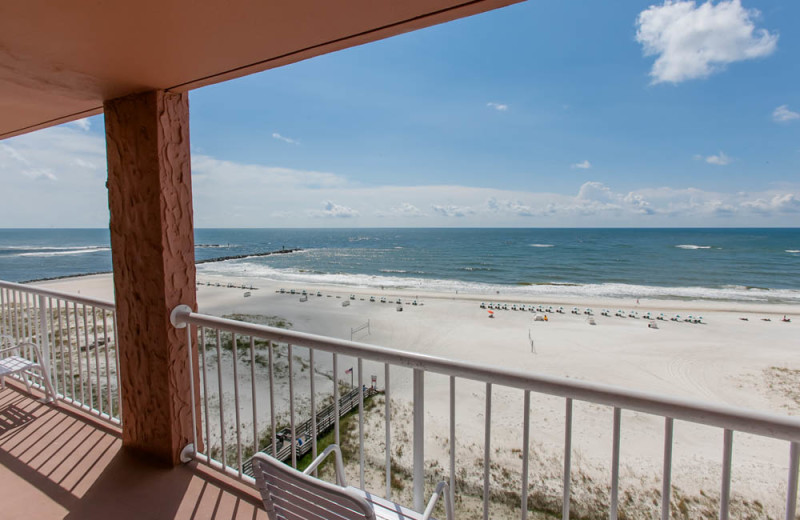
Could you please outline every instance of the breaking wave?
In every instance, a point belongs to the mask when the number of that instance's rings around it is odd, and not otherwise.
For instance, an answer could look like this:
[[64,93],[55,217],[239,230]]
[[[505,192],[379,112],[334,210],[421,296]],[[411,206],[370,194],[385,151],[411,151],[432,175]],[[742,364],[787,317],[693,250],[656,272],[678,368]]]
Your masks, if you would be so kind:
[[292,268],[278,269],[255,263],[236,261],[227,261],[198,265],[198,274],[214,275],[230,277],[261,278],[288,284],[314,283],[369,288],[417,289],[427,291],[450,293],[454,292],[491,295],[511,295],[523,297],[582,297],[634,299],[639,298],[686,300],[727,301],[800,304],[800,290],[784,289],[773,289],[739,286],[709,287],[674,287],[648,286],[618,283],[584,284],[547,283],[531,285],[507,285],[455,280],[361,274],[306,272]]
[[20,253],[15,256],[23,257],[43,257],[62,256],[75,255],[88,254],[100,252],[110,251],[110,247],[89,247],[87,248],[35,248],[38,249],[59,249],[54,251],[50,250],[24,253]]

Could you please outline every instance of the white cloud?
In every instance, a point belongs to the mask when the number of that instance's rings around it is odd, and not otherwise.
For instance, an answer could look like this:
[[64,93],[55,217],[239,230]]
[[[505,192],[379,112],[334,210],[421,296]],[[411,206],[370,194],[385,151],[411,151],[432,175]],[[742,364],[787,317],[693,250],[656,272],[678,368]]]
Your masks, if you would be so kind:
[[790,110],[787,105],[782,105],[773,110],[772,117],[775,122],[788,122],[793,120],[800,119],[800,113]]
[[657,56],[650,73],[654,83],[668,82],[675,83],[698,78],[703,78],[723,69],[727,64],[767,56],[774,52],[777,46],[778,36],[764,29],[756,29],[754,21],[761,15],[757,10],[743,8],[740,0],[723,0],[714,5],[710,0],[698,6],[694,1],[665,0],[664,4],[651,6],[640,13],[637,19],[637,41],[642,44],[645,56]]
[[299,170],[289,168],[265,166],[257,164],[248,164],[216,159],[207,155],[195,154],[192,157],[192,169],[193,177],[197,177],[196,182],[210,182],[207,178],[215,179],[223,190],[227,186],[245,186],[253,189],[259,186],[271,186],[273,190],[293,186],[300,186],[312,189],[330,188],[346,185],[346,180],[342,177],[331,173]]
[[377,211],[376,215],[384,217],[389,216],[412,217],[420,217],[425,216],[424,212],[414,205],[407,202],[403,202],[398,206],[392,208],[387,212]]
[[299,145],[299,141],[283,136],[276,132],[272,134],[273,138],[290,144]]
[[765,214],[770,214],[774,212],[785,213],[795,213],[800,212],[800,199],[793,194],[789,193],[785,193],[776,195],[769,199],[759,199],[743,202],[742,207],[746,208],[758,213]]
[[586,160],[583,161],[578,163],[572,164],[572,168],[585,169],[590,169],[592,165],[591,165],[590,161]]
[[106,176],[105,143],[103,136],[84,131],[83,127],[88,125],[70,123],[0,141],[0,183],[3,187],[3,202],[0,206],[0,220],[8,226],[33,227],[95,227],[108,225],[108,203],[105,185]]
[[68,124],[78,128],[84,131],[89,131],[91,127],[91,123],[89,119],[88,118],[84,118],[68,123]]
[[488,102],[487,106],[494,109],[498,111],[507,111],[510,107],[506,104],[494,102]]
[[711,155],[705,158],[705,162],[713,165],[724,166],[730,164],[733,160],[723,152],[721,150],[718,155]]
[[[691,188],[649,187],[619,190],[595,181],[585,182],[571,194],[457,185],[362,185],[349,181],[347,175],[220,160],[196,153],[193,157],[193,200],[196,227],[263,227],[442,226],[509,227],[534,225],[548,227],[621,226],[657,226],[672,227],[704,225],[773,226],[795,225],[800,209],[800,186],[793,182],[756,192],[714,192]],[[84,132],[72,124],[0,141],[0,182],[5,196],[0,209],[0,220],[8,226],[30,226],[101,227],[108,224],[108,211],[104,139],[94,132]]]
[[357,217],[361,214],[356,210],[349,207],[336,204],[329,200],[322,202],[323,208],[322,210],[312,210],[308,212],[309,216],[317,218],[352,218]]
[[503,212],[513,215],[527,217],[534,216],[538,213],[534,209],[520,201],[506,200],[499,200],[493,197],[488,199],[486,205],[489,211],[495,213],[499,213]]
[[457,217],[459,218],[474,214],[476,212],[472,208],[463,206],[451,205],[441,206],[443,205],[431,205],[433,211],[437,214],[444,217]]

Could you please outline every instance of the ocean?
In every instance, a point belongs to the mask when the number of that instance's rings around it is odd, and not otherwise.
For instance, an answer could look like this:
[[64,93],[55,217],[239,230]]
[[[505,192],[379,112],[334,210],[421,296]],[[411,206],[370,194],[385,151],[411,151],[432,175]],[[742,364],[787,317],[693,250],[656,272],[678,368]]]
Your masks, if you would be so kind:
[[[291,284],[314,282],[372,287],[399,287],[452,292],[458,291],[490,294],[549,295],[744,301],[800,304],[800,229],[401,229],[196,229],[196,260],[252,254],[287,248],[302,248],[301,252],[199,264],[197,276],[220,275],[231,278],[267,278]],[[6,229],[0,231],[0,280],[23,281],[108,271],[112,270],[108,229]]]

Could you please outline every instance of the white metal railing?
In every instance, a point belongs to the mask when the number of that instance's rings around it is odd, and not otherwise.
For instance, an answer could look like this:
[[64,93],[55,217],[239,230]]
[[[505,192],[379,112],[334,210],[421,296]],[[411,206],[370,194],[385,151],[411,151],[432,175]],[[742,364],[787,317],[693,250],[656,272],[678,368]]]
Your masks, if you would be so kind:
[[[485,384],[484,450],[483,457],[483,519],[489,519],[491,488],[491,433],[492,389],[497,386],[523,391],[524,398],[522,438],[521,519],[527,518],[531,392],[563,398],[565,403],[562,519],[569,519],[572,459],[573,401],[582,401],[610,407],[613,412],[612,449],[609,516],[612,520],[618,517],[620,450],[623,409],[663,417],[664,423],[661,518],[667,520],[670,515],[673,434],[674,420],[721,428],[724,432],[719,518],[726,520],[729,516],[733,431],[742,432],[789,442],[789,468],[785,518],[794,520],[796,511],[800,433],[800,419],[796,418],[550,376],[494,367],[391,349],[261,325],[252,324],[195,313],[181,305],[172,312],[172,323],[177,327],[186,327],[189,341],[198,344],[200,381],[192,380],[192,388],[201,384],[201,420],[205,449],[198,451],[200,439],[194,438],[193,456],[219,470],[248,482],[253,482],[243,469],[245,462],[242,450],[242,393],[238,368],[242,360],[249,360],[251,384],[247,398],[251,399],[253,428],[252,451],[260,451],[256,380],[259,376],[255,360],[261,343],[266,342],[267,359],[264,364],[268,379],[269,413],[263,424],[269,424],[274,456],[281,416],[276,411],[277,370],[283,371],[288,393],[288,419],[292,450],[291,464],[296,466],[295,448],[297,444],[295,403],[297,388],[293,366],[293,348],[307,348],[311,374],[315,373],[315,351],[331,353],[333,374],[339,375],[339,359],[346,356],[357,359],[359,399],[358,415],[359,463],[360,486],[364,488],[364,443],[363,362],[377,363],[385,366],[386,498],[392,495],[390,367],[405,367],[413,372],[413,500],[415,509],[420,512],[424,506],[425,465],[424,444],[425,435],[424,406],[426,373],[449,376],[449,477],[451,494],[456,488],[456,407],[455,392],[457,379]],[[233,373],[233,402],[235,427],[226,429],[225,394],[222,365],[227,362]],[[312,375],[310,393],[311,413],[314,418],[316,394]],[[339,383],[336,375],[332,383],[333,402],[339,403]],[[276,364],[275,352],[283,352],[289,371]],[[214,419],[209,401],[216,399],[219,404],[219,420]],[[339,423],[337,419],[334,434],[335,443],[340,443]],[[317,431],[313,424],[312,444],[316,455]],[[226,445],[229,436],[236,437],[232,451]],[[215,363],[216,373],[209,366]]]
[[[38,345],[42,353],[42,363],[52,383],[58,399],[110,422],[119,424],[121,415],[120,402],[119,363],[116,335],[116,314],[114,304],[110,302],[28,285],[0,281],[0,334],[10,336],[16,342],[27,340]],[[29,357],[34,354],[23,350],[22,355]],[[43,391],[43,386],[34,382]]]

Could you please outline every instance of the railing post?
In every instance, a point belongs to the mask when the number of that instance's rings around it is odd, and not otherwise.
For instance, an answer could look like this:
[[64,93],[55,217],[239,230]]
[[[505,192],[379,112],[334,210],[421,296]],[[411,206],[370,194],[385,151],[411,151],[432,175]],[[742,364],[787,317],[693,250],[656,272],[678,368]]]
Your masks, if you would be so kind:
[[39,307],[38,320],[37,341],[43,360],[36,360],[43,365],[44,370],[48,373],[48,377],[51,377],[50,371],[51,367],[50,362],[50,348],[47,313],[47,297],[44,295],[39,295],[38,300]]
[[414,369],[413,376],[413,404],[414,408],[413,417],[413,485],[414,509],[418,512],[422,513],[425,507],[424,500],[424,372],[420,369]]
[[786,506],[786,511],[785,518],[788,520],[794,520],[796,515],[796,510],[798,486],[798,468],[800,465],[800,451],[798,448],[798,443],[792,442],[790,444],[790,456],[789,473]]

